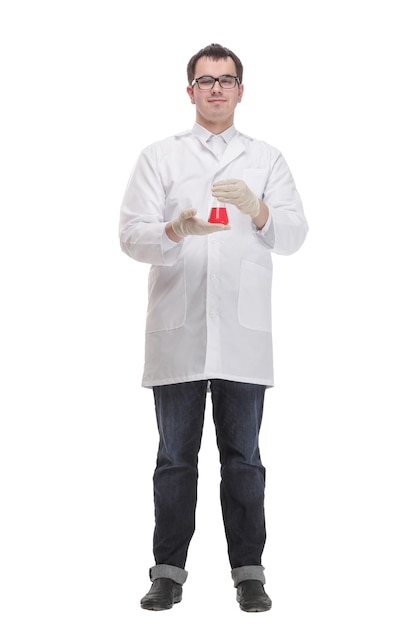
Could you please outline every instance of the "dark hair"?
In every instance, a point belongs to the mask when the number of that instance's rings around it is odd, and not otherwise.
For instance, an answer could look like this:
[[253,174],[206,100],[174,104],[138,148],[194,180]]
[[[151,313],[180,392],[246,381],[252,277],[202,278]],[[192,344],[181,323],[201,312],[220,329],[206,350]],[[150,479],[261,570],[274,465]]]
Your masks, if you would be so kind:
[[188,82],[190,85],[194,77],[195,68],[198,60],[203,57],[207,57],[211,59],[226,59],[229,57],[234,61],[236,68],[236,72],[240,83],[242,82],[243,72],[243,66],[240,60],[235,53],[219,44],[213,43],[203,48],[192,57],[188,63],[187,68],[187,74]]

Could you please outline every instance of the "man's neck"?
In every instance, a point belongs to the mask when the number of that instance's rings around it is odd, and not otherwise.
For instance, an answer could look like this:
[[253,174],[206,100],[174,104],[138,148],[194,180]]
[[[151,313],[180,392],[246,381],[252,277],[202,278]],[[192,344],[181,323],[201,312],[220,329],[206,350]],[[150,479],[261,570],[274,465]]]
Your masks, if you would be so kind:
[[205,122],[204,123],[200,122],[202,121],[196,120],[197,123],[211,133],[215,135],[221,134],[223,132],[229,128],[233,125],[233,120],[231,123],[223,124],[217,124],[213,123],[213,124]]

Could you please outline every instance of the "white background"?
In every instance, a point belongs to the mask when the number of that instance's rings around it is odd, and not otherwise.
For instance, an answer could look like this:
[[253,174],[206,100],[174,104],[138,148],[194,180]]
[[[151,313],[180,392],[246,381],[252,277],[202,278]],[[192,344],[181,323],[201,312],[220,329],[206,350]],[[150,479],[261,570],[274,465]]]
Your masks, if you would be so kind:
[[[416,400],[416,109],[416,33],[411,1],[321,0],[176,2],[11,0],[2,2],[0,16],[1,78],[1,347],[1,555],[1,623],[10,626],[32,623],[72,625],[194,624],[200,618],[262,621],[282,625],[415,625],[417,621]],[[261,446],[267,473],[268,543],[263,557],[273,610],[254,619],[238,609],[230,575],[218,501],[219,470],[211,417],[208,411],[201,455],[197,531],[190,548],[183,602],[171,611],[155,614],[139,609],[139,599],[148,589],[153,523],[152,478],[157,444],[151,392],[140,387],[148,267],[133,262],[120,251],[117,232],[120,202],[133,164],[144,145],[193,125],[195,112],[186,94],[186,63],[197,50],[214,41],[233,49],[243,59],[245,95],[234,116],[237,128],[281,148],[296,179],[310,226],[308,238],[296,256],[275,258],[274,290],[276,387],[268,392]]]

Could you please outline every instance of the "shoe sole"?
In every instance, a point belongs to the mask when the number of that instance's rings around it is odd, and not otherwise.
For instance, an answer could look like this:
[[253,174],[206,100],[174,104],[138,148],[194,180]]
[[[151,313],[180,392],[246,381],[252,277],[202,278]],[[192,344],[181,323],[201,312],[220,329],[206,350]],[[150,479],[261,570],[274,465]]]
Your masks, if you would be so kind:
[[263,608],[255,607],[247,607],[245,608],[240,605],[240,609],[245,612],[265,612],[271,609],[271,606],[267,607],[261,607]]

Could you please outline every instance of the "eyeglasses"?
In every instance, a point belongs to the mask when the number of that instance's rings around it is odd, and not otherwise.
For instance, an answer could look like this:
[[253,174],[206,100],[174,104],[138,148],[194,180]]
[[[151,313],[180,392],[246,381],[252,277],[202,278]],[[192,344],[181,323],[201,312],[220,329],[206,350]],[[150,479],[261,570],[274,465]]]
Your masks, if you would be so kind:
[[196,83],[200,90],[209,90],[213,88],[216,82],[218,82],[220,87],[224,89],[231,89],[240,84],[239,78],[237,76],[227,75],[223,75],[217,78],[207,75],[195,79],[192,81],[191,86],[193,88]]

